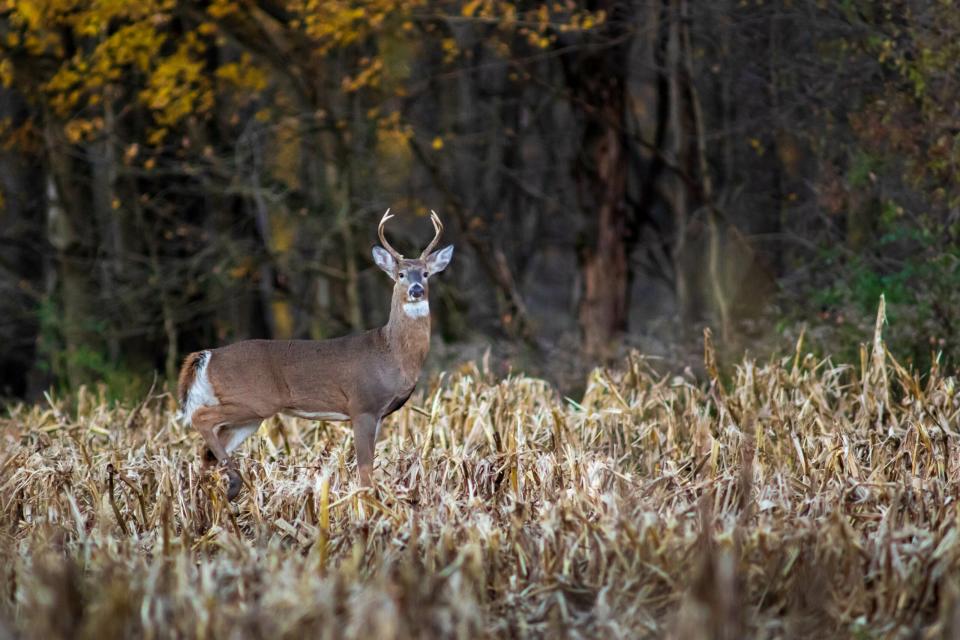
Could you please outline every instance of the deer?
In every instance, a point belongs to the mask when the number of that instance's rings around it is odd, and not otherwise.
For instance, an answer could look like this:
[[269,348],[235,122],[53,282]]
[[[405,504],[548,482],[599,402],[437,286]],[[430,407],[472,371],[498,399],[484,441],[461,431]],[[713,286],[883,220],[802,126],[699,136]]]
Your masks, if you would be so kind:
[[233,501],[242,489],[242,477],[231,454],[258,429],[262,421],[278,414],[327,421],[351,421],[353,430],[358,474],[361,487],[372,488],[374,450],[384,418],[403,407],[414,391],[430,345],[431,325],[429,299],[429,278],[444,271],[453,257],[453,244],[434,252],[444,228],[437,214],[431,210],[434,237],[418,258],[405,258],[386,241],[385,225],[393,216],[388,208],[377,225],[381,245],[372,247],[373,262],[393,280],[390,315],[385,326],[359,333],[325,340],[245,340],[221,347],[191,353],[184,359],[178,379],[179,417],[199,433],[205,442],[201,464],[208,470],[217,463],[228,480],[227,499]]

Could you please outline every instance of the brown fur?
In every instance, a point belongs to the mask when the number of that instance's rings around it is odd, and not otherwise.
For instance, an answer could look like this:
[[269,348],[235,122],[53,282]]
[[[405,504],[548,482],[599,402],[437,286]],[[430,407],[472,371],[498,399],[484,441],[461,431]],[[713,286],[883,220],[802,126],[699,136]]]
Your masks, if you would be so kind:
[[277,413],[310,412],[335,412],[348,416],[371,414],[379,419],[398,398],[407,396],[415,385],[429,348],[430,317],[408,318],[402,310],[402,296],[396,295],[389,324],[379,329],[323,341],[299,340],[248,340],[212,350],[207,372],[215,394],[222,406],[236,405],[248,408],[252,418],[267,418]]
[[[394,280],[390,317],[385,327],[329,340],[249,340],[210,350],[206,374],[218,403],[197,408],[189,418],[193,427],[203,436],[209,450],[203,453],[208,462],[211,456],[228,469],[234,469],[230,452],[255,430],[262,420],[279,413],[352,421],[359,473],[362,484],[370,487],[376,437],[383,417],[403,406],[413,391],[430,345],[430,315],[409,317],[403,307],[408,301],[427,302],[429,269],[444,270],[450,259],[452,248],[413,260],[394,255],[388,262],[385,249],[374,250],[374,259]],[[180,374],[179,393],[182,404],[195,378],[201,352],[188,355]],[[232,476],[227,498],[233,500],[240,488],[239,475]],[[443,228],[435,220],[436,234],[432,247]],[[410,293],[417,284],[421,290]]]
[[[222,464],[232,465],[226,445],[235,429],[253,424],[278,413],[288,414],[330,412],[341,414],[353,423],[361,484],[370,485],[376,435],[380,421],[384,416],[400,407],[412,393],[429,348],[431,317],[409,318],[403,310],[404,288],[396,287],[389,321],[386,326],[358,334],[320,341],[306,340],[248,340],[211,350],[206,372],[219,404],[198,408],[191,417],[192,426],[202,434],[212,454]],[[240,485],[232,479],[228,499],[235,497]],[[187,385],[192,384],[194,375],[188,372]]]
[[181,407],[185,404],[189,390],[195,381],[197,366],[201,357],[201,352],[193,352],[187,356],[184,360],[179,373],[178,384],[178,396]]

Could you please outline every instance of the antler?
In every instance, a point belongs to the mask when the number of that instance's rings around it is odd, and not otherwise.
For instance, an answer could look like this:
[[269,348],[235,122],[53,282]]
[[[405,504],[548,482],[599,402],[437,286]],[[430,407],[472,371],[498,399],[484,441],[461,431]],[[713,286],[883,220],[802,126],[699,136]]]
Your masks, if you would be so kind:
[[437,244],[442,234],[443,229],[443,225],[435,211],[431,210],[431,221],[433,224],[435,231],[435,235],[433,239],[427,247],[422,253],[420,257],[421,260],[426,259]]
[[390,213],[390,208],[388,208],[382,218],[378,226],[378,234],[382,245],[394,258],[398,262],[403,259],[403,256],[389,244],[385,237],[384,228],[387,221],[393,217]]

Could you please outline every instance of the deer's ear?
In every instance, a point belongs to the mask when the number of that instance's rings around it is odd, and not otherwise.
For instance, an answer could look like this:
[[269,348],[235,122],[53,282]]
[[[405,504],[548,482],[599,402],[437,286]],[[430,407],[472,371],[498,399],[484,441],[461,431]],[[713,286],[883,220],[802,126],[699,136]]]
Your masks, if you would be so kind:
[[390,253],[380,246],[374,246],[372,250],[372,254],[375,264],[391,277],[394,281],[396,277],[396,261]]
[[430,274],[433,274],[441,272],[448,266],[452,258],[454,248],[452,244],[432,253],[427,259],[427,267]]

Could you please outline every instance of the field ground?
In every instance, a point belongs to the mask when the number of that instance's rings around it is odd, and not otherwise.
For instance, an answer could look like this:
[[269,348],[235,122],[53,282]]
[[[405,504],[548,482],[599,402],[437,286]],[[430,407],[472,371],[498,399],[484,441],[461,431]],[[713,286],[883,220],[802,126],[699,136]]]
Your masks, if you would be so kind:
[[12,406],[0,429],[0,637],[270,638],[543,637],[959,637],[960,605],[957,482],[960,471],[959,402],[954,379],[935,370],[922,379],[908,373],[888,354],[878,336],[852,367],[797,353],[767,363],[743,362],[721,383],[707,348],[708,381],[657,375],[639,355],[612,370],[593,372],[580,402],[565,400],[543,381],[521,377],[493,381],[471,364],[434,382],[388,422],[378,450],[377,496],[357,489],[349,426],[290,420],[272,421],[240,451],[246,487],[234,507],[223,501],[220,478],[199,473],[199,437],[175,423],[170,395],[155,396],[140,407],[110,409],[90,392],[36,406]]

